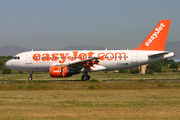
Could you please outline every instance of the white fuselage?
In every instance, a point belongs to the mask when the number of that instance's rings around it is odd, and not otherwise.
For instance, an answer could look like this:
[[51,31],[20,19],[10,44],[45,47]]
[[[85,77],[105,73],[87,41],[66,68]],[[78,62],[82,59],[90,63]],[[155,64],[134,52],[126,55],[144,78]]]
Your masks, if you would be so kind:
[[[171,52],[170,52],[166,54],[161,54],[168,51],[153,51],[133,50],[86,50],[84,51],[35,51],[25,52],[18,54],[13,58],[15,59],[10,60],[6,63],[6,67],[14,70],[23,71],[49,71],[49,67],[54,65],[67,66],[72,63],[79,61],[85,60],[94,57],[100,57],[99,61],[99,65],[95,65],[92,69],[87,71],[98,71],[107,70],[107,71],[123,69],[135,67],[157,61],[162,60],[166,58],[173,57],[175,53]],[[157,54],[156,56],[150,57],[155,54]]]

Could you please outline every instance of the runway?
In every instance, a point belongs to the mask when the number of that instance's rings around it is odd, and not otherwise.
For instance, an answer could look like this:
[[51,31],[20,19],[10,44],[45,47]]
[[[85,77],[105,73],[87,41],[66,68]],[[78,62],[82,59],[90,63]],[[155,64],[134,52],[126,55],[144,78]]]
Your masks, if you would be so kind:
[[104,80],[100,79],[102,80],[89,80],[85,81],[79,80],[31,80],[33,81],[25,80],[1,80],[0,83],[6,83],[13,82],[11,83],[17,82],[17,83],[32,82],[38,82],[36,83],[40,82],[38,83],[45,82],[101,82],[99,81],[108,82],[113,82],[124,81],[122,82],[127,81],[132,81],[136,82],[134,81],[145,82],[157,82],[155,81],[164,82],[169,82],[176,81],[180,82],[180,79],[127,79],[113,80]]

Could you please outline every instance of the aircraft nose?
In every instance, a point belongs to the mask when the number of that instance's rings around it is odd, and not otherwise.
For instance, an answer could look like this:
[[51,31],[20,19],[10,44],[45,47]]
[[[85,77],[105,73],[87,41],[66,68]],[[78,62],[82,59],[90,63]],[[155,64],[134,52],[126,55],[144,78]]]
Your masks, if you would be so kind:
[[11,64],[10,61],[7,61],[5,64],[6,68],[10,69]]

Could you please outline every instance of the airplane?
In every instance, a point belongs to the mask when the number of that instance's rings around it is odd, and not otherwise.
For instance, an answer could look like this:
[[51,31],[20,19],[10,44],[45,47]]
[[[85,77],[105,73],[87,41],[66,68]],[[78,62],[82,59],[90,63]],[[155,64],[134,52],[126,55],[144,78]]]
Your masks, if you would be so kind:
[[65,77],[69,77],[75,74],[83,73],[81,80],[90,80],[90,75],[89,77],[88,72],[103,71],[108,71],[124,69],[136,67],[165,59],[166,58],[174,57],[176,55],[172,52],[168,51],[164,51],[167,36],[171,20],[161,20],[153,30],[142,43],[139,47],[131,50],[110,50],[104,49],[106,50],[88,50],[56,51],[34,51],[32,50],[27,52],[23,52],[16,55],[10,60],[5,63],[5,66],[10,69],[20,71],[28,71],[29,75],[28,80],[32,80],[32,76],[33,72],[40,71],[38,72],[44,71],[48,71],[51,77],[57,77],[55,78]]

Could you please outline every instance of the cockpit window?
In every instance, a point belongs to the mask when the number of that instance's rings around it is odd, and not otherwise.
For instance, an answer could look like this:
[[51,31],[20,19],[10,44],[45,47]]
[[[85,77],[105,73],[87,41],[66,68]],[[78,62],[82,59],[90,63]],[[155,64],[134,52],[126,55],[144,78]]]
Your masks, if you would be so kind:
[[13,59],[20,60],[20,57],[19,56],[15,56],[14,58],[13,56]]

